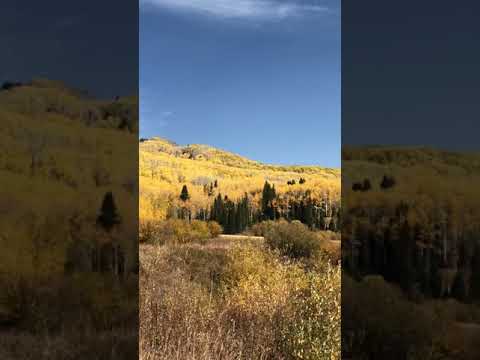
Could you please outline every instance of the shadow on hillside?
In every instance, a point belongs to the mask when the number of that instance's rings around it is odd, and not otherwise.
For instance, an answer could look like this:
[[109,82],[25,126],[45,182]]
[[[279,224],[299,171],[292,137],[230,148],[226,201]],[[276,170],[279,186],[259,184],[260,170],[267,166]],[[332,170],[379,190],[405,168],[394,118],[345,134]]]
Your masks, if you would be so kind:
[[480,282],[478,276],[480,269],[480,231],[479,194],[476,188],[480,175],[478,156],[423,148],[381,147],[344,149],[342,196],[342,271],[342,341],[344,354],[349,357],[378,359],[382,358],[399,359],[415,358],[436,359],[444,357],[452,359],[473,359],[479,356],[478,348],[470,346],[475,341],[480,340],[479,333],[474,331],[480,324]]
[[110,101],[99,101],[70,89],[61,83],[44,80],[37,80],[24,84],[5,84],[0,92],[0,150],[5,155],[0,157],[0,306],[0,358],[31,359],[130,359],[138,356],[138,120],[138,101],[133,98],[121,98]]

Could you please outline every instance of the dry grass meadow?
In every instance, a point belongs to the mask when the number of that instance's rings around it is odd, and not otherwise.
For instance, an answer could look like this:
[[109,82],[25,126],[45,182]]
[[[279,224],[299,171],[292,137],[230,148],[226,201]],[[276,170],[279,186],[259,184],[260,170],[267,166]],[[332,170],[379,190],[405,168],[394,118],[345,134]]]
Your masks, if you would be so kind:
[[[141,360],[166,359],[198,360],[263,359],[340,359],[340,267],[335,264],[336,258],[333,253],[323,249],[308,259],[292,259],[269,247],[261,237],[252,238],[247,236],[222,236],[200,243],[157,245],[140,245],[140,356]],[[319,243],[327,243],[318,238]]]

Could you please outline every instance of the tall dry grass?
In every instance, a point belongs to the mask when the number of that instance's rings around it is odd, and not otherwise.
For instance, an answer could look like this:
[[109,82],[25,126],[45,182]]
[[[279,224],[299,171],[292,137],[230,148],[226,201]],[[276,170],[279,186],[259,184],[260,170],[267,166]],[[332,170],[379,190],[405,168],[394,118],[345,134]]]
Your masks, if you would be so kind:
[[[327,263],[317,267],[320,271],[299,261],[286,259],[262,244],[239,244],[228,247],[222,242],[218,247],[214,240],[204,244],[189,244],[164,246],[142,245],[140,251],[140,360],[165,359],[223,359],[340,359],[340,270],[338,266]],[[318,261],[329,261],[324,257],[318,257]]]

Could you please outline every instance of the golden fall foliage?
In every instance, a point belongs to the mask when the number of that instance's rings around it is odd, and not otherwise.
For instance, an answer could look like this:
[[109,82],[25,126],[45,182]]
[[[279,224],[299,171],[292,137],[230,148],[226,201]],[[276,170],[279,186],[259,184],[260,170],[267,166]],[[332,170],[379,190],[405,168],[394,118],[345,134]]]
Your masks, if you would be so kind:
[[114,193],[116,203],[123,220],[121,227],[134,240],[137,232],[137,216],[136,197],[137,185],[136,152],[132,152],[138,142],[135,128],[121,130],[121,112],[129,113],[133,125],[136,120],[136,98],[119,99],[115,102],[94,100],[83,94],[69,89],[61,83],[45,80],[35,80],[30,83],[0,92],[0,176],[1,180],[0,193],[0,240],[2,248],[0,255],[0,273],[22,272],[48,275],[63,272],[67,247],[74,241],[72,237],[72,219],[82,224],[82,234],[74,234],[87,241],[95,237],[95,220],[98,215],[104,194],[110,191]]
[[[309,191],[313,199],[319,199],[327,195],[330,199],[339,200],[340,196],[340,170],[315,166],[285,166],[269,165],[247,159],[241,156],[205,145],[196,145],[180,146],[170,141],[156,137],[149,139],[142,139],[140,143],[139,163],[140,167],[140,220],[147,220],[165,219],[168,206],[177,203],[183,185],[187,184],[190,197],[189,206],[193,209],[205,208],[211,205],[214,197],[218,194],[226,195],[233,200],[241,198],[246,192],[250,196],[259,198],[265,181],[275,185],[277,194],[294,197]],[[209,197],[203,188],[216,181],[218,185],[214,190],[213,196]],[[291,180],[296,180],[296,185],[290,185],[286,183]],[[299,185],[299,178],[304,178],[306,182]]]
[[[480,154],[469,152],[455,152],[419,147],[383,147],[344,148],[343,153],[343,160],[342,167],[343,175],[342,204],[345,210],[361,207],[373,209],[391,209],[401,203],[406,203],[409,207],[408,219],[410,225],[420,224],[424,225],[433,222],[439,211],[448,212],[449,221],[456,223],[477,227],[480,223],[480,213],[477,208],[480,201],[480,189],[476,185],[480,179]],[[368,178],[372,186],[368,192],[352,191],[352,184],[363,180]],[[395,179],[395,186],[387,190],[381,189],[380,184],[384,175],[391,176]]]

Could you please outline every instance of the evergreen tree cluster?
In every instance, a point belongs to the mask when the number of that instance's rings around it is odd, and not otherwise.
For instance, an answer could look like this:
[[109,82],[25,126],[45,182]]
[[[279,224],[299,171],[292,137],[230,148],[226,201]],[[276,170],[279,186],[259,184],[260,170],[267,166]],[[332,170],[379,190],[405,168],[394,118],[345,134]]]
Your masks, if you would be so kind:
[[[287,181],[287,185],[294,185],[296,184],[296,180],[294,179]],[[302,177],[299,180],[299,184],[303,184],[306,183],[306,179]]]
[[[364,192],[368,191],[372,188],[371,183],[369,179],[364,179],[363,182],[356,182],[352,184],[352,190],[355,191],[359,191]],[[394,178],[390,176],[384,175],[380,184],[380,189],[385,190],[394,187],[396,183]]]
[[239,233],[245,230],[250,226],[256,223],[267,220],[277,220],[282,218],[290,221],[297,220],[305,224],[312,229],[323,230],[339,231],[340,227],[340,206],[339,202],[333,202],[327,197],[318,202],[312,199],[308,191],[304,197],[298,199],[288,198],[279,198],[276,192],[275,187],[267,181],[264,185],[261,198],[257,209],[252,203],[252,198],[246,194],[239,201],[235,202],[220,194],[216,196],[212,205],[209,209],[201,209],[196,213],[196,218],[200,220],[212,220],[218,222],[224,229],[227,234]]
[[210,184],[205,184],[203,187],[204,193],[208,195],[209,197],[214,195],[215,189],[218,188],[218,181],[216,180],[213,182],[208,183]]
[[[323,230],[340,231],[340,202],[334,202],[327,195],[319,201],[311,198],[311,193],[307,190],[301,198],[279,197],[275,189],[275,185],[266,181],[263,188],[261,199],[254,204],[254,195],[250,196],[246,193],[241,199],[234,201],[219,193],[214,199],[213,203],[210,207],[198,209],[195,213],[191,210],[186,202],[190,197],[187,186],[183,186],[179,196],[181,206],[171,205],[167,211],[167,218],[176,218],[190,221],[194,218],[198,220],[209,221],[215,221],[222,226],[226,234],[233,234],[242,232],[252,225],[267,220],[277,220],[282,218],[289,221],[298,220],[314,230]],[[207,186],[207,190],[219,187],[216,181]]]
[[433,224],[421,224],[410,225],[407,219],[408,205],[398,203],[393,214],[388,217],[373,209],[369,211],[352,210],[345,220],[347,224],[342,235],[342,267],[349,273],[358,278],[368,275],[381,275],[387,281],[399,284],[408,294],[416,299],[420,296],[435,297],[453,297],[459,300],[480,300],[480,245],[478,232],[471,230],[458,230],[448,218]]
[[360,191],[365,192],[370,190],[371,188],[371,184],[369,179],[364,179],[364,181],[362,182],[356,182],[352,184],[352,190],[355,191]]
[[252,211],[247,193],[243,198],[236,202],[231,200],[226,196],[222,198],[221,194],[218,195],[215,199],[210,211],[209,220],[218,222],[223,227],[225,234],[231,234],[240,233],[252,224]]
[[332,202],[329,198],[325,198],[317,202],[308,196],[300,199],[290,199],[285,202],[282,202],[278,209],[275,209],[277,214],[277,218],[283,218],[290,221],[297,220],[308,226],[310,229],[317,230],[323,230],[340,231],[340,205],[336,202]]

